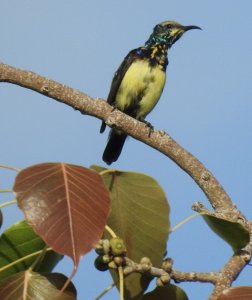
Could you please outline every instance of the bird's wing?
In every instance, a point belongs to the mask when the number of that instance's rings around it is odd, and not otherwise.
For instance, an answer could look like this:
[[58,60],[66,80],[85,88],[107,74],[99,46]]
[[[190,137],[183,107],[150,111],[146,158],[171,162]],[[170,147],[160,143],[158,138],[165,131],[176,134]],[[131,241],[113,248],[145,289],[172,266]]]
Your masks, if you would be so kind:
[[[134,59],[137,55],[137,50],[139,49],[133,49],[133,50],[129,52],[115,73],[112,81],[110,91],[107,100],[108,103],[113,106],[115,102],[116,96],[117,93],[123,78],[125,74],[134,60]],[[102,133],[104,132],[106,127],[106,123],[103,121],[100,129],[100,133]]]
[[108,103],[112,105],[115,103],[115,98],[123,78],[125,74],[134,60],[134,59],[137,55],[137,50],[139,49],[135,49],[131,51],[130,51],[121,64],[115,73],[112,81],[110,91],[107,100]]

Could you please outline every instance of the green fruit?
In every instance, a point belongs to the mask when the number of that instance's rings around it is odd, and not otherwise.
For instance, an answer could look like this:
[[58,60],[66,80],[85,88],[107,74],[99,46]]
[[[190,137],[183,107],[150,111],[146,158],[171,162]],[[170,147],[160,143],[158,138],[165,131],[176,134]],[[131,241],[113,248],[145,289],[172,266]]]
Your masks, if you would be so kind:
[[126,253],[126,248],[122,239],[117,237],[116,238],[112,238],[110,241],[110,243],[111,251],[114,256],[118,256],[123,255]]

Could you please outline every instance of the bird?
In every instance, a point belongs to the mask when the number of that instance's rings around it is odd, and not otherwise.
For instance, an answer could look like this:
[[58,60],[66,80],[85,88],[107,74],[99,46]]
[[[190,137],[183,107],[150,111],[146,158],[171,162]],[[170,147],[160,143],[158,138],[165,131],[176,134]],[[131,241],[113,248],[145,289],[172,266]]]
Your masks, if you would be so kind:
[[[164,88],[166,77],[166,70],[168,63],[168,51],[176,41],[180,39],[185,32],[194,29],[202,29],[194,25],[184,26],[174,21],[163,21],[155,26],[150,36],[144,45],[130,51],[126,56],[114,75],[108,96],[107,101],[113,108],[121,111],[134,118],[151,126],[145,119],[145,118],[153,109],[159,100]],[[118,129],[114,128],[110,130],[107,144],[102,157],[104,162],[109,165],[117,160],[120,155],[127,136],[125,133]],[[104,132],[107,124],[103,121],[100,129],[100,133]]]

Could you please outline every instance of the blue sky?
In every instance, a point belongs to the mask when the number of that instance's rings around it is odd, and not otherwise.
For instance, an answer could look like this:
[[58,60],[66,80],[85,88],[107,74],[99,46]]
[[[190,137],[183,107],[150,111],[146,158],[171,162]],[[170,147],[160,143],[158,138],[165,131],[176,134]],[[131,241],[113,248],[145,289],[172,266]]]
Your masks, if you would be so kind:
[[[202,27],[203,31],[189,31],[170,51],[166,86],[160,101],[153,111],[147,118],[156,128],[165,130],[178,142],[200,159],[216,176],[237,205],[248,218],[252,217],[252,192],[251,185],[252,153],[251,132],[252,89],[251,80],[252,23],[251,16],[252,4],[251,0],[235,1],[206,1],[194,0],[190,1],[146,0],[133,1],[97,0],[77,1],[55,0],[34,1],[2,0],[0,19],[1,36],[0,61],[17,67],[30,70],[80,90],[94,97],[106,98],[114,72],[128,51],[143,44],[147,39],[156,23],[166,20],[175,20],[185,25],[193,24]],[[1,139],[0,162],[22,168],[36,163],[48,161],[61,161],[88,166],[95,164],[105,166],[101,158],[108,134],[99,135],[100,120],[83,115],[64,105],[22,88],[7,84],[0,84],[0,133]],[[157,179],[166,192],[171,208],[171,221],[173,226],[192,213],[190,207],[193,202],[200,201],[210,207],[204,195],[191,179],[170,160],[142,143],[128,138],[120,158],[112,167],[146,173]],[[182,271],[215,271],[222,267],[232,254],[231,248],[211,232],[201,218],[196,218],[170,236],[167,253],[174,258],[176,268]],[[96,271],[92,266],[94,253],[84,257],[74,281],[79,293],[79,299],[92,299],[111,282],[110,275]],[[190,299],[198,300],[207,299],[212,285],[187,283],[179,285],[188,293]],[[5,227],[22,217],[21,213],[9,208],[3,211],[9,217],[5,219]],[[0,188],[10,187],[12,183],[12,173],[0,170]],[[235,284],[250,284],[251,267],[247,267]],[[70,275],[71,264],[67,258],[57,269]],[[116,290],[103,299],[118,299]],[[10,198],[1,195],[3,200]]]

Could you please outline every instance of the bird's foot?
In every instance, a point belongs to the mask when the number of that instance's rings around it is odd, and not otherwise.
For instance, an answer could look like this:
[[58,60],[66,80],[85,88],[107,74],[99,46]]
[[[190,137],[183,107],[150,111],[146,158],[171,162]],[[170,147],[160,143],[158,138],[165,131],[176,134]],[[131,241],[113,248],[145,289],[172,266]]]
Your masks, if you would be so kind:
[[111,112],[114,112],[117,108],[114,106],[112,106]]
[[149,122],[145,120],[143,120],[143,124],[144,122],[147,128],[148,127],[149,128],[149,132],[148,137],[150,137],[152,132],[154,131],[154,126]]

